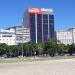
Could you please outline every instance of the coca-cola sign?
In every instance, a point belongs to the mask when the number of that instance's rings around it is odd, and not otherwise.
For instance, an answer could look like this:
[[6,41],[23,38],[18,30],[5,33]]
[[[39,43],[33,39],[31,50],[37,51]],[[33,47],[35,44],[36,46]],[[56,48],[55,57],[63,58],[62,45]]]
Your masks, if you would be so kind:
[[42,13],[41,8],[30,8],[29,7],[28,12],[36,14],[41,14]]

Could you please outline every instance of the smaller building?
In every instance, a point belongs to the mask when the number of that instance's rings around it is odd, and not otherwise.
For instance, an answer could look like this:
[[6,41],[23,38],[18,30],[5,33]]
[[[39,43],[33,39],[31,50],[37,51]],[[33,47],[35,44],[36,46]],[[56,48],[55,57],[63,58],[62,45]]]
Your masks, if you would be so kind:
[[18,45],[20,43],[25,43],[30,41],[30,29],[29,28],[25,28],[21,26],[17,26],[15,27],[11,27],[7,29],[0,29],[0,43],[4,43],[8,45]]
[[17,27],[16,30],[16,44],[29,42],[30,40],[30,32],[29,28],[19,27]]
[[15,29],[6,29],[8,30],[1,29],[0,32],[0,43],[6,43],[8,45],[16,45],[16,38],[15,40],[16,36],[15,33]]
[[56,31],[56,37],[60,44],[61,43],[67,45],[67,44],[71,45],[69,44],[75,43],[75,28],[71,28],[65,31],[63,30]]

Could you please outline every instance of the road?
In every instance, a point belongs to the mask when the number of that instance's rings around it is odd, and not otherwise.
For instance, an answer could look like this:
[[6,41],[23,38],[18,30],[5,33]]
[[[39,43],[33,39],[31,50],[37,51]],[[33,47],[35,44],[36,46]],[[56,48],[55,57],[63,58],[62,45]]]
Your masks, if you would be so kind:
[[14,63],[6,63],[0,64],[0,75],[75,75],[75,59],[64,59],[60,60],[53,60],[39,61],[26,62]]

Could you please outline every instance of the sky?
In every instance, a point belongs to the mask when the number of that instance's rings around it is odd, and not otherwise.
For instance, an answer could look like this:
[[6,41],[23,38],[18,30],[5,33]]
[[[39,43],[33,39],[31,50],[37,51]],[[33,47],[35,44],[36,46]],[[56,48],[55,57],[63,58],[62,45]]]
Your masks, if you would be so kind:
[[61,29],[67,29],[71,27],[75,27],[75,0],[0,0],[0,29],[8,28],[9,27],[21,25],[23,21],[23,18],[25,10],[29,7],[45,8],[52,8],[54,12],[55,18],[55,25],[54,23],[55,27],[56,30]]

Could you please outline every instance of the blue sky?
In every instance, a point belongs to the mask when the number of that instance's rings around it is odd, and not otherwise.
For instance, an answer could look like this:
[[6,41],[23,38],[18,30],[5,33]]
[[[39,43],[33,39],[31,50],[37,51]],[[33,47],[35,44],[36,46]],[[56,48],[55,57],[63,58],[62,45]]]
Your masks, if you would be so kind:
[[5,28],[14,26],[22,24],[22,19],[24,14],[24,10],[25,12],[26,8],[31,7],[36,7],[41,8],[39,7],[44,8],[52,8],[54,10],[55,16],[55,29],[68,29],[70,27],[75,27],[75,0],[0,0],[0,28]]

